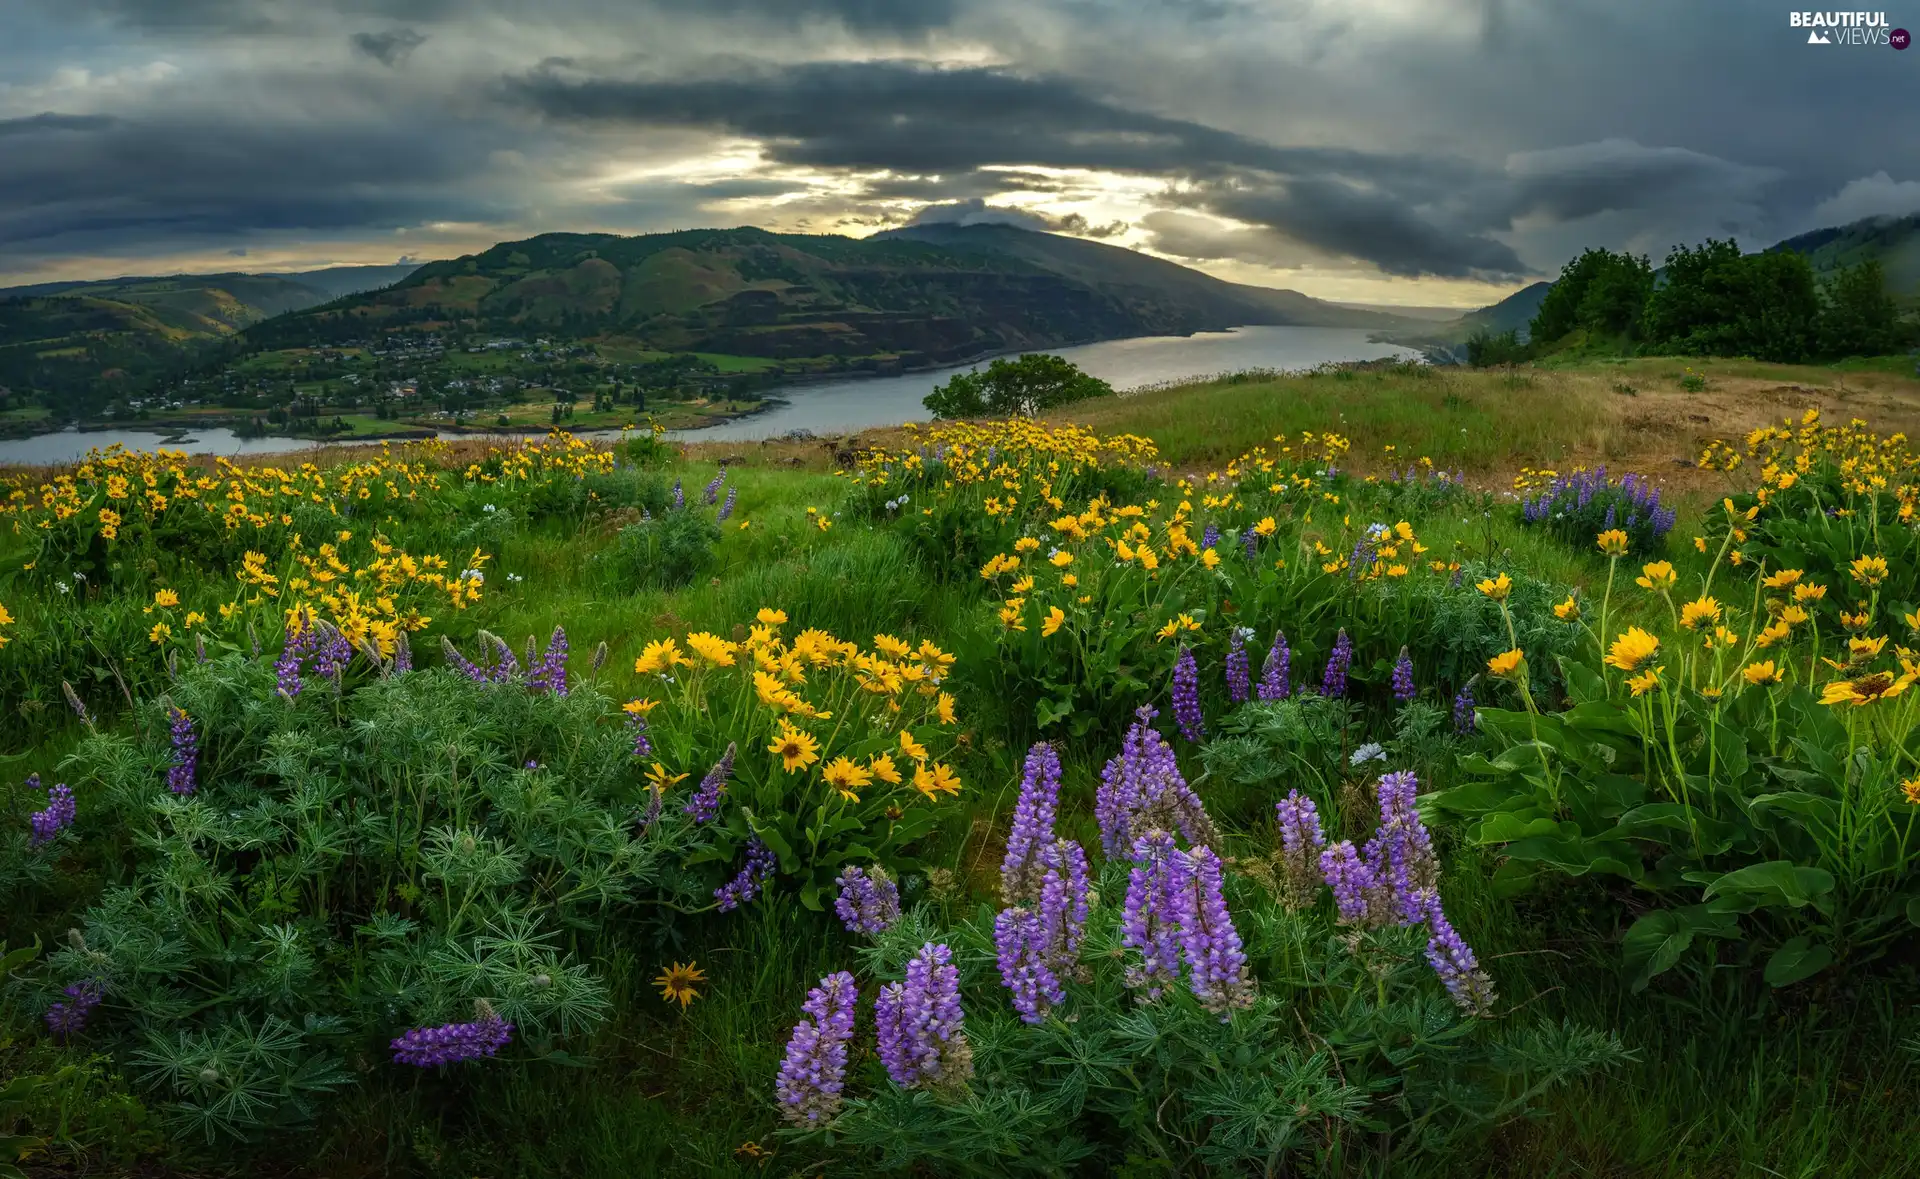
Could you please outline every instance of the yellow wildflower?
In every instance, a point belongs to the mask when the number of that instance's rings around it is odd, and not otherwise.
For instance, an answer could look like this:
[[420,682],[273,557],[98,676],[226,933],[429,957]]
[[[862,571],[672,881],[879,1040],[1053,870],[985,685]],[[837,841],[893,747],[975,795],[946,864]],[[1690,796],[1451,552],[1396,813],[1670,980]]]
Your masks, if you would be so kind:
[[1680,624],[1688,630],[1697,630],[1708,623],[1718,623],[1722,616],[1722,606],[1711,596],[1703,596],[1695,600],[1684,604],[1680,612]]
[[1577,621],[1581,614],[1577,601],[1573,595],[1569,594],[1567,598],[1553,607],[1553,611],[1556,617],[1563,621]]
[[1514,676],[1525,660],[1521,649],[1516,648],[1497,655],[1490,659],[1487,664],[1489,673],[1500,678],[1508,678]]
[[1043,637],[1050,637],[1060,629],[1066,617],[1063,610],[1056,605],[1050,608],[1042,624],[1041,631]]
[[1748,683],[1757,686],[1763,686],[1780,682],[1783,674],[1772,660],[1748,664],[1742,670],[1742,674]]
[[1494,578],[1480,580],[1475,587],[1487,597],[1497,602],[1503,602],[1509,597],[1513,582],[1504,571]]
[[1677,575],[1671,563],[1663,561],[1646,564],[1643,568],[1643,575],[1636,579],[1638,585],[1652,590],[1663,591],[1670,589],[1677,583]]
[[779,757],[786,773],[794,773],[804,769],[818,760],[818,742],[813,736],[782,721],[781,732],[768,747],[767,751]]
[[1604,660],[1605,664],[1629,672],[1635,671],[1657,653],[1660,640],[1640,627],[1631,627],[1613,642]]
[[1624,556],[1628,552],[1629,538],[1623,529],[1609,529],[1599,533],[1596,539],[1596,546],[1602,554],[1612,558]]

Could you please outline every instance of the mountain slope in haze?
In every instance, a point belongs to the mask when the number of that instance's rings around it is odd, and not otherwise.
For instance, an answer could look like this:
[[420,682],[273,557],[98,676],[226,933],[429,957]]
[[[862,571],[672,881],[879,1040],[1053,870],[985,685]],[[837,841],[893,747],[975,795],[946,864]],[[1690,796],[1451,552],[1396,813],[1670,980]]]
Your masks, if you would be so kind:
[[1871,259],[1881,262],[1889,292],[1904,306],[1920,305],[1920,213],[1900,218],[1869,218],[1843,226],[1817,230],[1783,240],[1768,251],[1793,251],[1805,255],[1816,272],[1822,274]]
[[273,347],[361,338],[371,332],[457,325],[497,333],[628,340],[659,351],[693,351],[778,359],[826,358],[907,366],[963,361],[994,353],[1061,346],[1130,336],[1190,333],[1255,323],[1386,327],[1400,322],[1393,317],[1339,307],[1292,292],[1240,286],[1117,247],[1003,226],[921,226],[858,239],[837,236],[776,234],[756,229],[698,230],[634,237],[597,234],[550,234],[496,246],[480,254],[426,265],[395,287],[272,321],[247,332],[249,340]]
[[338,267],[292,274],[227,273],[59,282],[0,289],[0,386],[64,394],[118,394],[137,389],[148,379],[189,361],[201,347],[229,338],[255,323],[396,282],[417,268],[407,265]]
[[1184,316],[1205,320],[1210,327],[1256,324],[1380,328],[1399,325],[1401,317],[1329,303],[1289,290],[1234,284],[1150,255],[1083,239],[994,224],[962,225],[934,223],[883,232],[867,240],[912,240],[1019,258],[1137,303],[1143,313],[1177,319]]

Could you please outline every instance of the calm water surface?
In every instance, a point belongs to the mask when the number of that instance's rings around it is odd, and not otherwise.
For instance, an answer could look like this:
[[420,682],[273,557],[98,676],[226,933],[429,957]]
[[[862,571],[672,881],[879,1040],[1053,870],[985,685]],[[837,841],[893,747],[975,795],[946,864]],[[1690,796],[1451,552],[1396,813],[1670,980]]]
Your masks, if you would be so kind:
[[[1368,341],[1366,329],[1258,326],[1184,337],[1148,337],[1111,341],[1056,350],[1061,355],[1120,390],[1188,378],[1259,368],[1298,370],[1329,363],[1396,357],[1416,360],[1420,354],[1402,346]],[[921,399],[964,366],[897,377],[843,379],[777,391],[788,403],[749,417],[704,429],[675,432],[677,437],[690,441],[764,439],[800,429],[825,434],[928,419]],[[131,449],[151,450],[163,447],[193,453],[235,456],[296,452],[323,445],[316,441],[282,438],[242,439],[226,428],[193,431],[185,442],[165,443],[166,434],[143,430],[67,431],[22,439],[0,439],[0,464],[53,463],[82,458],[89,449],[118,443]],[[617,436],[617,431],[587,431],[582,437]],[[445,438],[472,438],[485,435],[442,433]]]

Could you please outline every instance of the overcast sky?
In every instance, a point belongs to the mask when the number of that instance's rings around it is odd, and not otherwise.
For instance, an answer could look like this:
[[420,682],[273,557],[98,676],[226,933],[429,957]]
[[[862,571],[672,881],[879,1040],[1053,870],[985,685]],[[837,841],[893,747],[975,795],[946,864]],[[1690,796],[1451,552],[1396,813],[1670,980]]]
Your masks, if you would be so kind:
[[[1920,96],[1920,50],[1807,43],[1785,6],[1741,0],[837,0],[0,0],[0,281],[231,269],[269,270],[449,257],[547,230],[638,232],[730,225],[861,235],[916,219],[1001,218],[1151,251],[1228,278],[1348,300],[1477,306],[1547,273],[1589,244],[1662,256],[1673,243],[1731,234],[1752,248],[1825,223],[1920,211],[1920,136],[1909,123]],[[1920,30],[1920,0],[1888,19]]]

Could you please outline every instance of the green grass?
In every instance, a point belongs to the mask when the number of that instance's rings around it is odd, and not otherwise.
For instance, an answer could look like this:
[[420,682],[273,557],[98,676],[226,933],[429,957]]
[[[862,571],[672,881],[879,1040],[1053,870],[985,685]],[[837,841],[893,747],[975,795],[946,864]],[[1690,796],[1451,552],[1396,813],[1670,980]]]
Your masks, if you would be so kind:
[[[1546,1118],[1504,1126],[1479,1149],[1418,1172],[1439,1175],[1856,1179],[1914,1173],[1920,1164],[1920,1118],[1911,1099],[1917,1058],[1902,1045],[1919,1033],[1912,962],[1895,962],[1787,1000],[1736,990],[1734,977],[1668,977],[1632,996],[1595,915],[1613,902],[1594,885],[1575,881],[1525,899],[1500,898],[1490,890],[1491,861],[1448,847],[1450,909],[1514,1005],[1618,1032],[1638,1061],[1551,1097]],[[770,1082],[800,994],[825,971],[847,964],[832,916],[765,904],[673,939],[643,936],[605,963],[618,1014],[579,1068],[479,1071],[455,1084],[359,1088],[318,1139],[268,1142],[267,1159],[285,1173],[557,1176],[853,1174],[827,1150],[776,1135]],[[478,622],[514,640],[566,626],[578,666],[601,641],[611,652],[601,678],[619,695],[641,690],[631,665],[643,643],[671,628],[730,632],[766,605],[846,637],[930,637],[961,654],[960,716],[972,742],[959,768],[969,785],[961,812],[942,829],[928,859],[983,887],[996,866],[992,833],[1003,827],[1019,771],[1007,708],[967,672],[993,657],[995,620],[975,577],[946,580],[920,564],[899,538],[839,521],[825,534],[810,526],[806,507],[835,511],[845,483],[822,471],[740,467],[730,475],[741,494],[707,577],[671,592],[618,585],[594,560],[613,532],[592,522],[556,521],[514,533],[496,552]],[[1523,459],[1538,463],[1607,431],[1602,412],[1558,395],[1551,378],[1382,371],[1203,385],[1078,405],[1062,417],[1150,435],[1181,468],[1202,468],[1301,429],[1347,432],[1371,462],[1384,444],[1483,472]],[[1607,566],[1499,513],[1488,518],[1444,514],[1420,522],[1436,557],[1460,550],[1597,594]],[[1068,757],[1062,829],[1087,829],[1102,751],[1075,748]],[[674,960],[697,960],[710,974],[701,999],[683,1013],[647,985]],[[53,773],[80,733],[73,725],[6,759],[7,778]],[[164,1157],[168,1169],[244,1170],[254,1164],[188,1143]],[[1669,554],[1688,576],[1703,569],[1683,516]],[[694,497],[717,468],[688,461],[668,470]],[[1642,381],[1661,375],[1667,361],[1617,365]],[[776,1154],[764,1167],[737,1152],[748,1141]],[[53,925],[8,936],[62,936]]]
[[1425,454],[1441,464],[1479,470],[1501,466],[1517,454],[1548,463],[1602,424],[1602,416],[1589,405],[1545,394],[1540,380],[1525,372],[1494,378],[1408,365],[1362,371],[1345,370],[1249,380],[1233,378],[1076,404],[1049,416],[1088,424],[1103,432],[1129,431],[1153,437],[1164,457],[1181,466],[1224,462],[1258,445],[1274,449],[1273,436],[1285,433],[1296,446],[1301,430],[1341,433],[1355,439],[1353,459],[1377,466],[1382,445],[1393,444],[1402,463]]

